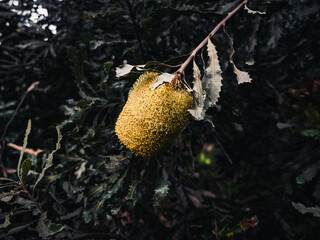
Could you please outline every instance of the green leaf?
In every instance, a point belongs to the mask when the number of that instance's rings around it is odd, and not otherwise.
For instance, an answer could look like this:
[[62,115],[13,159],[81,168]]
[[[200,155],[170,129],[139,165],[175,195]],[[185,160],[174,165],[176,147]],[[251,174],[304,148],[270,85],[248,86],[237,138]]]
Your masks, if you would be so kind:
[[121,177],[107,193],[104,197],[104,199],[109,199],[119,190],[122,185],[122,183],[128,171],[128,167],[127,169],[123,175]]
[[309,167],[303,171],[300,175],[296,177],[296,180],[297,184],[303,184],[307,182],[310,182],[317,174],[320,169],[320,162],[317,162],[316,164],[310,167]]
[[137,47],[135,46],[131,46],[133,47],[129,47],[123,50],[122,56],[126,55],[128,52],[134,51]]
[[194,78],[193,83],[193,97],[194,101],[193,108],[188,110],[191,114],[196,120],[203,120],[205,116],[204,101],[206,96],[203,90],[202,85],[201,78],[201,74],[199,68],[195,62],[195,59],[193,62],[193,74]]
[[39,236],[43,239],[47,239],[48,237],[53,235],[63,230],[64,228],[64,226],[60,224],[56,224],[51,222],[52,221],[47,219],[47,214],[48,213],[45,212],[41,213],[41,216],[38,222],[37,227],[38,232]]
[[170,182],[168,180],[164,179],[163,179],[160,184],[159,186],[154,189],[154,195],[153,197],[154,201],[154,205],[159,205],[159,200],[167,196],[169,192],[169,188]]
[[41,180],[44,176],[46,170],[52,166],[53,157],[54,153],[60,149],[61,145],[60,146],[60,142],[62,138],[62,136],[59,128],[58,126],[56,127],[58,138],[55,150],[52,151],[49,155],[45,161],[45,166],[42,170],[42,171],[39,175],[37,180],[33,188],[33,191],[37,185]]
[[25,160],[24,161],[22,164],[21,169],[22,167],[21,171],[22,169],[21,177],[23,181],[25,180],[29,171],[30,170],[32,165],[32,162],[29,158]]
[[202,80],[203,82],[204,87],[207,94],[211,100],[211,104],[209,105],[215,105],[218,100],[222,85],[222,72],[218,58],[217,52],[214,45],[213,44],[210,39],[208,39],[207,50],[209,58],[207,68],[205,69],[205,73]]
[[293,207],[299,211],[299,212],[303,214],[308,213],[312,213],[314,217],[320,217],[320,208],[318,206],[314,207],[307,207],[305,206],[301,203],[296,203],[292,202]]
[[89,223],[92,219],[93,218],[92,214],[87,211],[84,211],[82,215],[84,217],[82,217],[85,223]]
[[318,129],[305,129],[307,130],[302,130],[301,133],[301,135],[306,137],[310,137],[318,141],[319,139],[320,141],[320,130]]
[[5,220],[4,223],[0,224],[0,233],[2,229],[5,228],[11,224],[10,219],[13,215],[13,213],[14,215],[13,210],[11,210],[10,213],[5,216]]
[[21,171],[20,173],[21,168],[21,164],[24,152],[28,142],[28,137],[30,133],[31,129],[31,121],[29,118],[28,122],[27,127],[25,134],[22,150],[21,150],[19,159],[17,169],[17,174],[19,179],[21,180]]

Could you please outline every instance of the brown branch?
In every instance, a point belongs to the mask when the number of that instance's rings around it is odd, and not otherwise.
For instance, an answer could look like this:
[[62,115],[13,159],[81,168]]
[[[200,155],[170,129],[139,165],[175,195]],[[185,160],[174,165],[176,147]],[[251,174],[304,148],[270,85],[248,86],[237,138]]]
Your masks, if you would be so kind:
[[176,74],[180,75],[184,74],[184,72],[186,68],[193,59],[200,49],[202,49],[211,37],[218,31],[221,26],[225,24],[225,22],[239,10],[243,5],[247,3],[248,0],[244,0],[240,5],[231,12],[229,12],[227,16],[216,26],[202,42],[196,47],[188,58],[181,66],[176,72]]
[[2,134],[0,141],[1,145],[0,150],[1,148],[0,157],[0,166],[2,170],[2,173],[4,177],[7,177],[7,172],[5,167],[2,161],[2,159],[5,148],[6,143],[5,138],[7,132],[10,124],[11,124],[19,110],[28,93],[34,89],[37,84],[38,86],[39,82],[39,81],[32,83],[27,90],[23,95],[20,101],[13,114],[7,123]]
[[[38,148],[36,151],[32,149],[28,148],[25,148],[24,152],[28,154],[35,155],[36,157],[39,153],[43,152],[43,150]],[[19,151],[21,151],[23,147],[12,143],[8,143],[7,146],[15,149]]]
[[36,200],[35,200],[33,196],[28,190],[25,186],[23,182],[21,180],[19,183],[19,187],[20,186],[22,190],[34,204],[39,210],[41,214],[42,212],[43,214],[43,212],[40,206]]

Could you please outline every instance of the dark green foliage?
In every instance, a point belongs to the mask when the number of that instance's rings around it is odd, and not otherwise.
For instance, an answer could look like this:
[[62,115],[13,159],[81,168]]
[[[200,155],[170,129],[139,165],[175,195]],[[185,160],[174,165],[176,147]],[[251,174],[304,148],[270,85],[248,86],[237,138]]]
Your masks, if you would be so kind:
[[[320,3],[311,0],[267,1],[249,0],[248,9],[267,13],[261,14],[242,9],[226,22],[225,32],[221,28],[212,39],[218,53],[222,72],[223,84],[217,106],[207,109],[205,121],[191,121],[181,134],[163,153],[149,160],[136,157],[121,144],[114,133],[114,124],[125,102],[130,88],[141,72],[136,69],[118,79],[115,69],[125,63],[136,65],[146,64],[146,69],[174,72],[190,53],[225,16],[238,5],[241,1],[170,1],[108,1],[98,0],[86,1],[64,0],[13,1],[5,0],[0,2],[0,131],[1,135],[27,89],[33,82],[40,81],[39,85],[27,95],[1,142],[0,157],[5,168],[0,168],[0,238],[11,239],[200,239],[247,239],[319,239],[320,177],[319,173],[320,147],[320,40]],[[25,148],[45,150],[36,156],[25,152],[19,162],[20,151],[10,147],[9,142],[23,147],[28,118],[33,122]],[[235,52],[232,57],[235,65],[242,71],[249,72],[253,82],[239,85],[230,58],[231,51],[230,36]],[[31,13],[42,8],[48,9],[48,16],[28,23]],[[190,85],[193,79],[192,66],[188,66],[185,78]],[[199,54],[195,59],[202,74],[205,67]]]

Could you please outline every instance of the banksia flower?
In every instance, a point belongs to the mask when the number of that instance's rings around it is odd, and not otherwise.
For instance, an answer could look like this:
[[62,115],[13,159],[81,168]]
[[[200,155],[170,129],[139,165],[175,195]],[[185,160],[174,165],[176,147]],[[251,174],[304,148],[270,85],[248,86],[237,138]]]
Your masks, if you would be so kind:
[[188,111],[191,107],[193,99],[190,93],[180,87],[168,83],[160,85],[156,90],[152,90],[152,85],[157,79],[158,73],[150,72],[140,76],[129,92],[128,99],[116,122],[115,131],[120,141],[136,155],[140,155],[146,158],[155,155],[166,147],[179,133],[189,120],[190,114]]

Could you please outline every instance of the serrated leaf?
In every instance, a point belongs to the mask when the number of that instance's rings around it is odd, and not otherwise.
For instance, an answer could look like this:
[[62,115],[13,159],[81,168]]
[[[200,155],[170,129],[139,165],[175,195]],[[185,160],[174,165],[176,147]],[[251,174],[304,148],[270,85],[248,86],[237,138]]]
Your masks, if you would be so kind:
[[320,140],[320,130],[318,129],[306,129],[301,131],[301,135],[306,137],[310,137],[316,140]]
[[25,133],[23,145],[22,150],[21,150],[19,159],[17,169],[17,173],[19,180],[21,175],[20,169],[21,171],[21,164],[24,152],[28,142],[28,137],[31,131],[31,120],[29,119],[28,121],[27,128]]
[[152,90],[154,90],[158,87],[164,83],[171,83],[171,81],[176,77],[174,76],[176,75],[167,73],[163,73],[157,76],[157,80],[153,83],[152,88]]
[[233,59],[233,54],[234,56],[235,52],[233,45],[233,40],[231,36],[226,32],[225,25],[224,25],[223,29],[228,38],[231,51],[230,50],[229,62],[231,63],[233,67],[233,71],[236,75],[237,80],[238,84],[246,83],[250,83],[252,80],[252,79],[248,73],[244,71],[239,70],[236,66]]
[[32,162],[29,158],[25,160],[24,161],[21,166],[21,171],[22,169],[21,176],[22,180],[24,181],[26,178],[28,173],[31,168],[32,164]]
[[211,100],[211,104],[209,105],[215,105],[218,100],[220,93],[222,85],[222,72],[218,58],[217,52],[214,45],[211,41],[212,40],[208,39],[207,47],[208,57],[209,57],[208,64],[207,68],[205,69],[205,73],[203,77],[203,83],[205,90],[207,94]]
[[320,217],[320,208],[318,206],[314,207],[307,207],[305,206],[301,203],[296,203],[292,202],[293,207],[299,211],[299,212],[303,214],[308,213],[314,214],[312,215],[315,217]]
[[153,197],[154,201],[154,205],[159,205],[159,200],[167,196],[169,192],[169,188],[170,182],[168,180],[164,179],[163,179],[160,184],[154,190],[154,195]]
[[64,228],[64,226],[59,224],[52,223],[51,221],[47,219],[47,214],[48,213],[44,212],[42,213],[37,225],[37,229],[39,236],[43,239],[47,239],[48,237],[53,235],[63,230]]
[[155,196],[158,198],[160,198],[164,197],[168,194],[169,190],[169,186],[167,182],[163,182],[153,191],[155,192]]
[[297,184],[303,184],[307,182],[310,182],[317,174],[320,169],[320,164],[318,161],[318,163],[310,167],[309,167],[303,171],[300,175],[296,177],[296,180]]
[[246,3],[244,7],[246,9],[248,13],[253,14],[258,14],[262,15],[266,14],[266,12],[258,11],[253,10],[248,7]]
[[193,117],[197,120],[203,120],[205,116],[204,101],[206,96],[204,92],[203,91],[201,79],[201,74],[199,68],[195,62],[195,59],[193,62],[193,74],[194,78],[193,83],[193,93],[192,91],[194,101],[193,108],[188,110]]
[[37,185],[41,180],[44,176],[46,170],[52,166],[53,158],[54,153],[58,151],[59,150],[61,146],[60,144],[62,137],[60,130],[58,126],[56,126],[57,133],[58,137],[56,145],[56,148],[50,153],[45,161],[45,165],[38,177],[38,178],[33,188],[33,191]]
[[234,68],[234,72],[237,76],[237,80],[238,84],[246,83],[250,83],[252,80],[252,79],[249,74],[250,73],[248,73],[244,71],[239,70],[233,62],[232,63]]
[[11,200],[16,193],[12,191],[8,192],[4,192],[0,193],[0,201],[7,202]]
[[119,190],[122,185],[122,183],[128,171],[128,167],[127,170],[125,172],[121,177],[107,193],[104,197],[104,199],[109,199]]
[[128,193],[125,199],[127,200],[131,200],[135,201],[134,197],[138,183],[138,181],[136,180],[130,185]]

